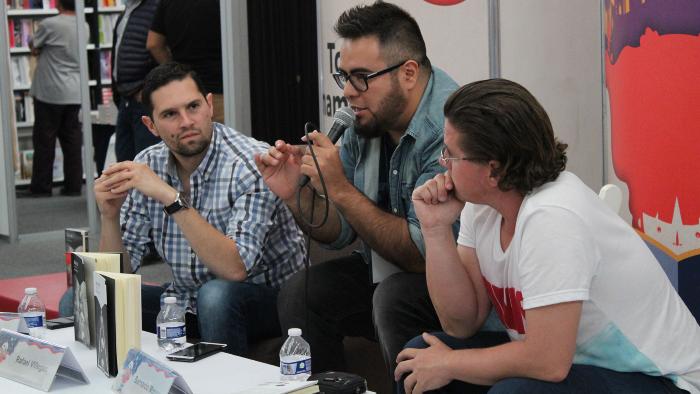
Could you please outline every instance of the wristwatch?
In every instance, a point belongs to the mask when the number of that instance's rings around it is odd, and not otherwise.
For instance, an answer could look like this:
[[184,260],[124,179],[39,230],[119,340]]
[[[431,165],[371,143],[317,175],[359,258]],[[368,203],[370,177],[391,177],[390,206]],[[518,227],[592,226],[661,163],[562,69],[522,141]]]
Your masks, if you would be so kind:
[[171,204],[166,206],[165,205],[163,209],[166,214],[170,216],[179,211],[190,207],[189,201],[183,196],[178,191],[175,201]]

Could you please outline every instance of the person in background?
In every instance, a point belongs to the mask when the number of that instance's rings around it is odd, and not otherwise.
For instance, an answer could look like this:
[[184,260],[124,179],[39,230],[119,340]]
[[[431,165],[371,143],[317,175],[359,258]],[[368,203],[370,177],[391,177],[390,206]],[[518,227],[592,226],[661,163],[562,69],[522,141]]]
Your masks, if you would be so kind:
[[[83,178],[82,157],[82,140],[81,123],[79,119],[80,103],[80,74],[79,57],[80,49],[78,43],[74,0],[59,0],[56,4],[59,14],[42,20],[39,24],[30,43],[32,54],[39,56],[30,91],[34,101],[34,122],[32,140],[34,150],[31,183],[27,194],[32,197],[48,197],[52,195],[53,169],[56,141],[58,137],[63,154],[64,185],[60,191],[60,195],[73,196],[80,196]],[[86,35],[89,35],[89,27],[85,24]]]
[[[657,260],[637,233],[574,174],[565,170],[567,145],[557,140],[545,110],[525,88],[508,80],[494,79],[470,83],[454,93],[446,102],[444,144],[440,162],[448,169],[412,192],[412,196],[426,244],[428,286],[444,332],[425,334],[412,340],[397,358],[396,379],[402,379],[401,392],[421,393],[433,390],[454,393],[671,393],[700,392],[700,327],[672,286]],[[493,307],[508,330],[501,339],[481,337],[477,331]],[[461,215],[460,232],[456,244],[451,227]]]
[[170,60],[189,65],[200,77],[206,90],[213,94],[214,115],[213,120],[219,123],[225,123],[222,60],[220,10],[219,0],[161,0],[159,4],[148,35],[147,47],[157,62],[161,64]]
[[[312,349],[314,372],[346,369],[342,343],[345,336],[361,336],[378,339],[388,370],[393,371],[395,357],[409,339],[427,329],[438,329],[440,325],[428,295],[424,271],[423,240],[410,196],[412,190],[441,171],[438,161],[444,124],[442,106],[448,96],[458,85],[443,71],[431,65],[418,24],[406,11],[390,3],[376,2],[371,5],[354,7],[339,16],[335,29],[344,41],[340,50],[339,70],[334,76],[356,116],[354,125],[346,130],[339,149],[323,134],[316,132],[309,134],[326,184],[331,206],[327,224],[308,233],[314,239],[331,248],[339,249],[349,245],[358,237],[363,241],[363,251],[345,257],[310,266],[308,283],[303,272],[293,276],[280,293],[278,308],[283,329],[300,326]],[[278,140],[267,153],[257,157],[256,161],[269,188],[284,201],[300,222],[315,198],[315,218],[322,218],[325,204],[320,195],[322,188],[312,158],[305,150]],[[403,270],[388,277],[375,287],[370,264],[379,267],[384,259]],[[303,174],[310,176],[312,188],[299,188],[298,179]],[[302,210],[297,209],[296,191],[301,192]]]
[[238,355],[246,355],[248,343],[258,339],[280,336],[280,326],[277,315],[277,294],[282,283],[302,266],[306,253],[303,235],[289,210],[266,186],[253,161],[253,155],[267,150],[268,146],[221,124],[212,122],[212,95],[206,91],[196,73],[190,67],[169,61],[153,69],[146,77],[141,100],[148,113],[142,120],[150,131],[161,138],[162,142],[143,150],[134,160],[116,163],[106,169],[95,182],[95,195],[101,215],[100,252],[125,252],[126,272],[138,270],[147,244],[153,241],[159,254],[172,270],[174,281],[166,287],[142,286],[143,325],[145,330],[154,331],[162,298],[175,295],[180,306],[186,307],[187,336],[199,337],[205,341],[226,343],[228,352]]
[[158,0],[127,0],[125,11],[118,19],[114,29],[113,39],[112,74],[112,88],[114,102],[118,109],[116,128],[116,135],[115,152],[117,161],[133,160],[135,155],[147,147],[157,143],[161,140],[149,131],[142,121],[142,117],[149,115],[141,103],[141,93],[145,77],[157,64],[146,47],[146,43],[149,29],[158,4]]

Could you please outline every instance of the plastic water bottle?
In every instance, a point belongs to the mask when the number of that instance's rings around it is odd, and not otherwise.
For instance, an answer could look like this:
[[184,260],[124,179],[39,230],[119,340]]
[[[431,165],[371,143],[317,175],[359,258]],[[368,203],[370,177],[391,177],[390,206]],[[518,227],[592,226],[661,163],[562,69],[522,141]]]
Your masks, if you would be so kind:
[[164,301],[164,305],[157,317],[157,336],[159,348],[168,352],[174,351],[186,343],[186,333],[184,309],[178,305],[176,297],[165,297]]
[[311,374],[311,355],[309,343],[301,337],[302,331],[298,328],[291,328],[287,331],[289,336],[283,345],[280,351],[280,372],[282,381],[296,380],[301,381],[306,381]]
[[24,297],[20,303],[18,308],[18,312],[23,320],[27,328],[27,333],[32,336],[43,339],[45,331],[45,306],[37,294],[37,289],[32,287],[33,288],[26,288]]

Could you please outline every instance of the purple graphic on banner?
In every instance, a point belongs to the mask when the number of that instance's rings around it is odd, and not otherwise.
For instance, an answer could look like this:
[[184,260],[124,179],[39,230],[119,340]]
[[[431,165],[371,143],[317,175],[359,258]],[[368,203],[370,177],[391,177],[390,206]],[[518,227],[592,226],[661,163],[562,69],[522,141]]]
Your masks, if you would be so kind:
[[648,27],[661,35],[676,34],[696,35],[700,34],[700,0],[605,0],[606,34],[606,50],[611,54],[612,64],[616,62],[621,51],[627,46],[639,47],[641,37]]

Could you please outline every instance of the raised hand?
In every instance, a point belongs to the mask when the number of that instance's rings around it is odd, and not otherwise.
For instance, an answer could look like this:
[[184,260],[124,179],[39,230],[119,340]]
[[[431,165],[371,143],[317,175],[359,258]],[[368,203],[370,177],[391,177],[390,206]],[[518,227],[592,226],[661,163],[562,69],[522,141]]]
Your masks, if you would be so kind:
[[269,148],[268,152],[254,155],[255,162],[263,177],[264,181],[273,193],[283,200],[288,200],[292,198],[298,188],[298,180],[301,174],[301,157],[304,153],[304,147],[288,144],[281,140],[277,140],[274,146]]
[[451,226],[457,220],[465,204],[455,197],[454,190],[454,185],[448,172],[437,175],[413,191],[412,198],[417,216],[421,224],[421,228],[424,232],[437,227]]
[[143,194],[162,203],[162,204],[167,205],[175,201],[177,191],[154,173],[152,169],[145,164],[128,161],[124,161],[112,165],[103,171],[103,176],[105,179],[101,181],[101,187],[116,195],[126,193],[131,189],[136,189]]
[[[349,185],[344,172],[338,149],[328,137],[327,135],[315,131],[309,134],[309,138],[314,144],[313,148],[320,170],[323,175],[325,183],[332,200],[335,192],[341,191],[343,186]],[[315,163],[309,151],[302,158],[301,172],[309,177],[312,185],[317,191],[322,191],[319,175]]]
[[94,187],[95,198],[100,212],[104,218],[113,219],[119,216],[120,209],[127,196],[127,192],[117,193],[113,193],[110,188],[106,186],[106,182],[109,177],[103,174],[95,180]]

